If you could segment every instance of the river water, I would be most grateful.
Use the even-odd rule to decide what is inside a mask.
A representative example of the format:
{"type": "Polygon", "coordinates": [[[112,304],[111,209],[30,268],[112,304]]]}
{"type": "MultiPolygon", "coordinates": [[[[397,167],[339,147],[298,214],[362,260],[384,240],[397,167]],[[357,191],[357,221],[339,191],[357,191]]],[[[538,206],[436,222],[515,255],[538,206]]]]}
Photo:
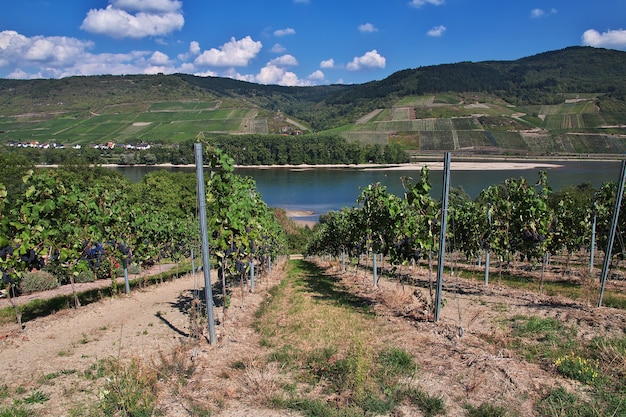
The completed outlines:
{"type": "MultiPolygon", "coordinates": [[[[288,168],[236,168],[238,174],[252,177],[256,181],[257,189],[268,206],[297,211],[309,211],[314,214],[298,219],[316,221],[319,215],[334,210],[357,205],[357,199],[364,187],[379,182],[394,194],[402,195],[401,177],[410,177],[417,181],[420,177],[419,169],[397,169],[313,168],[288,168]]],[[[460,187],[474,199],[482,190],[502,182],[509,178],[526,178],[529,183],[536,183],[540,169],[546,169],[550,187],[555,191],[564,186],[573,186],[588,182],[596,189],[606,182],[619,180],[621,161],[542,161],[547,165],[540,168],[533,165],[520,164],[514,169],[495,169],[487,162],[482,170],[479,163],[473,163],[479,169],[455,169],[455,161],[451,162],[450,187],[460,187]]],[[[441,198],[443,178],[443,171],[440,163],[433,163],[430,167],[431,196],[437,200],[441,198]]],[[[163,168],[138,166],[115,168],[133,181],[140,181],[146,173],[163,168]]],[[[166,168],[171,171],[195,172],[195,168],[185,167],[166,168]]]]}

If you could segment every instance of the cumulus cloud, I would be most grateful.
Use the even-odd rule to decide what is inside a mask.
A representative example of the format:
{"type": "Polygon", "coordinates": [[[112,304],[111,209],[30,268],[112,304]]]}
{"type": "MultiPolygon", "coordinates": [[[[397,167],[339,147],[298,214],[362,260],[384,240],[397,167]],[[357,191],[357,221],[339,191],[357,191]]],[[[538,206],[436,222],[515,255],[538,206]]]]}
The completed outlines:
{"type": "Polygon", "coordinates": [[[168,65],[171,63],[169,57],[165,54],[159,51],[155,51],[149,59],[148,61],[150,64],[162,66],[164,65],[168,65]]]}
{"type": "Polygon", "coordinates": [[[202,66],[216,66],[220,67],[237,66],[247,66],[249,62],[257,56],[262,47],[261,41],[254,41],[249,35],[239,41],[233,37],[230,41],[222,45],[219,49],[213,48],[206,50],[195,59],[195,64],[202,66]]]}
{"type": "Polygon", "coordinates": [[[254,81],[263,84],[274,84],[288,86],[301,86],[310,85],[310,83],[299,79],[295,73],[291,72],[272,64],[268,64],[260,70],[259,74],[254,77],[254,81]]]}
{"type": "Polygon", "coordinates": [[[184,18],[180,10],[182,3],[176,0],[110,0],[110,4],[104,9],[90,9],[80,28],[89,32],[117,38],[139,38],[166,35],[182,28],[184,24],[184,18]]]}
{"type": "Polygon", "coordinates": [[[269,62],[269,64],[281,67],[297,66],[298,62],[296,58],[289,54],[287,54],[280,57],[274,59],[269,62]]]}
{"type": "Polygon", "coordinates": [[[412,0],[408,3],[411,7],[420,8],[427,4],[438,6],[444,4],[445,0],[412,0]]]}
{"type": "Polygon", "coordinates": [[[291,28],[284,28],[286,29],[281,29],[274,31],[274,36],[280,37],[289,35],[293,35],[296,33],[295,29],[291,28]]]}
{"type": "Polygon", "coordinates": [[[199,42],[195,41],[191,41],[189,45],[189,49],[186,53],[182,53],[177,56],[178,59],[182,61],[186,61],[192,57],[197,56],[201,51],[199,42]]]}
{"type": "Polygon", "coordinates": [[[373,24],[369,23],[364,23],[366,24],[359,25],[358,30],[361,32],[366,33],[370,33],[377,32],[378,30],[373,24]]]}
{"type": "Polygon", "coordinates": [[[200,47],[199,42],[195,41],[192,41],[191,43],[190,41],[189,52],[195,55],[200,53],[200,47]]]}
{"type": "Polygon", "coordinates": [[[282,45],[278,43],[277,43],[271,48],[271,52],[276,53],[282,53],[286,51],[286,48],[282,45]]]}
{"type": "Polygon", "coordinates": [[[583,45],[591,46],[622,49],[626,48],[626,30],[618,29],[620,30],[611,30],[601,33],[593,29],[589,29],[582,34],[582,41],[583,45]]]}
{"type": "Polygon", "coordinates": [[[42,76],[53,76],[64,71],[64,67],[72,67],[76,62],[85,57],[93,46],[93,42],[67,37],[47,37],[41,36],[27,37],[16,32],[8,30],[0,32],[0,67],[8,67],[12,74],[24,79],[26,74],[24,68],[35,66],[41,68],[36,72],[42,76]]]}
{"type": "Polygon", "coordinates": [[[320,66],[320,68],[326,69],[330,69],[334,68],[334,59],[331,58],[331,59],[321,61],[320,66]]]}
{"type": "Polygon", "coordinates": [[[442,25],[441,25],[434,27],[427,32],[427,35],[431,37],[441,37],[444,33],[446,31],[446,27],[442,25]]]}
{"type": "Polygon", "coordinates": [[[357,71],[366,69],[379,68],[385,68],[386,64],[386,59],[379,54],[377,50],[373,50],[366,53],[360,57],[356,57],[348,64],[346,68],[350,71],[357,71]]]}
{"type": "Polygon", "coordinates": [[[325,80],[325,76],[323,72],[320,70],[316,70],[308,76],[308,79],[316,81],[323,81],[325,80]]]}

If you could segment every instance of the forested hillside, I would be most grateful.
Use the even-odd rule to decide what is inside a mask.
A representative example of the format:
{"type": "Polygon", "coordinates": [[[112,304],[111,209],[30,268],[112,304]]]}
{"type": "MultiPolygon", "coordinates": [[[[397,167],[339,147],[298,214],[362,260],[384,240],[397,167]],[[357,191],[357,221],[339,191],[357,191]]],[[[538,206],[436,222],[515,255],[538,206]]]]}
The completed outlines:
{"type": "Polygon", "coordinates": [[[572,47],[511,61],[464,62],[402,70],[382,80],[356,85],[330,85],[310,87],[291,87],[255,84],[231,79],[180,74],[76,77],[54,80],[0,80],[0,143],[54,143],[66,145],[87,145],[117,143],[175,144],[201,136],[241,134],[258,135],[278,134],[290,136],[322,133],[340,136],[350,141],[373,145],[400,144],[404,149],[424,153],[450,151],[482,153],[533,154],[620,154],[626,152],[626,79],[623,75],[626,59],[626,52],[586,47],[572,47]]]}

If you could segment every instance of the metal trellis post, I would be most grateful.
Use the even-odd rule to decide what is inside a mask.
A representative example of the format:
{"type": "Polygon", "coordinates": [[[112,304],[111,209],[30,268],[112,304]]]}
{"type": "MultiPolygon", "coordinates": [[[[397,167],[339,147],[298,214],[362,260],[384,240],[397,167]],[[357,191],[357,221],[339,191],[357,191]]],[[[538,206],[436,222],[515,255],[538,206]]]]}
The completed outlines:
{"type": "Polygon", "coordinates": [[[442,215],[440,235],[439,248],[438,268],[437,275],[437,283],[436,300],[434,316],[434,321],[437,322],[440,316],[442,288],[444,268],[444,259],[446,240],[447,217],[448,211],[449,180],[450,170],[450,153],[446,151],[444,161],[444,171],[442,197],[442,215]]]}
{"type": "Polygon", "coordinates": [[[208,328],[209,334],[209,343],[213,345],[216,341],[215,336],[215,327],[213,307],[213,299],[210,272],[209,247],[208,240],[208,234],[206,212],[206,199],[202,155],[202,143],[194,143],[196,165],[197,194],[200,220],[200,228],[202,247],[202,255],[203,269],[205,284],[205,294],[207,313],[208,328]]]}

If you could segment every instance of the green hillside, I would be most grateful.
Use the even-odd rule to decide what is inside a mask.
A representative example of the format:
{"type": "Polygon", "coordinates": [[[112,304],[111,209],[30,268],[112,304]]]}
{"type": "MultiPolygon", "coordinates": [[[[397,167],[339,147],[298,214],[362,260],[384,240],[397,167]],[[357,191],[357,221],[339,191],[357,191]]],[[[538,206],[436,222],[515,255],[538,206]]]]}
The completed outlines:
{"type": "Polygon", "coordinates": [[[623,154],[626,150],[626,77],[622,76],[626,63],[626,52],[585,47],[573,47],[512,61],[465,62],[402,70],[383,80],[356,85],[336,85],[309,87],[289,87],[256,84],[224,78],[183,75],[152,75],[74,77],[57,80],[0,80],[0,143],[19,142],[59,143],[66,145],[116,143],[176,143],[202,135],[221,134],[285,134],[334,133],[352,141],[383,145],[397,143],[420,153],[451,151],[474,153],[568,154],[591,153],[623,154]]]}

